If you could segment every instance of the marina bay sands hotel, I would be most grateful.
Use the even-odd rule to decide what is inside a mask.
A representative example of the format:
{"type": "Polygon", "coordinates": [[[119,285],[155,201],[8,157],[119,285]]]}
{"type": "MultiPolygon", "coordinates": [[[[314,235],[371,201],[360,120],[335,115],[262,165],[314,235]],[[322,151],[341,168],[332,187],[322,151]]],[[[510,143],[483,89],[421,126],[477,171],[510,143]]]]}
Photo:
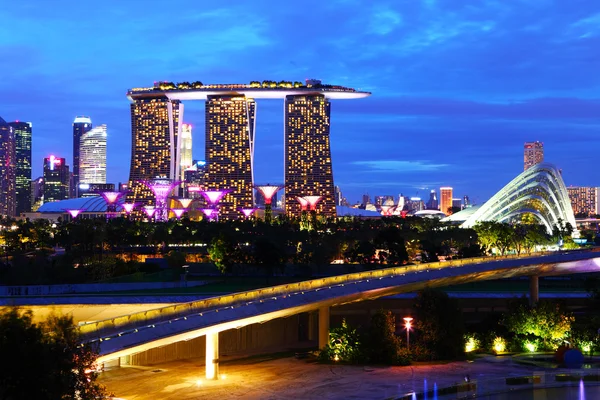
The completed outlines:
{"type": "Polygon", "coordinates": [[[302,209],[295,198],[309,196],[323,196],[316,209],[319,214],[335,217],[334,187],[330,146],[330,99],[354,99],[368,97],[370,93],[339,86],[326,85],[317,80],[307,80],[306,84],[302,83],[264,81],[247,84],[231,84],[175,83],[161,82],[149,88],[134,88],[129,90],[127,95],[131,102],[132,152],[129,182],[130,198],[143,205],[152,204],[154,196],[141,181],[164,177],[177,182],[181,177],[180,164],[182,142],[179,138],[182,131],[184,107],[183,102],[187,100],[202,100],[206,102],[205,109],[206,133],[205,159],[207,164],[204,181],[206,190],[231,190],[220,203],[219,214],[226,218],[239,218],[242,214],[240,210],[253,207],[254,179],[253,175],[256,126],[256,99],[283,99],[285,106],[284,130],[285,164],[285,210],[288,215],[299,215],[302,209]]]}

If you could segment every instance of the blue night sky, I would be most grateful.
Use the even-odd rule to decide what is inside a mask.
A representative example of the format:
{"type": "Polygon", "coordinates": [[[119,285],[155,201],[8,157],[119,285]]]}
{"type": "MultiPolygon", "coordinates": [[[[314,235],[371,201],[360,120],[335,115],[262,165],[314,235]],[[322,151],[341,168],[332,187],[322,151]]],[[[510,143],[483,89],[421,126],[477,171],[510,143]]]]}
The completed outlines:
{"type": "MultiPolygon", "coordinates": [[[[428,189],[446,185],[455,187],[455,197],[467,194],[476,202],[484,201],[522,171],[524,141],[544,141],[546,160],[560,166],[567,185],[600,186],[595,168],[600,142],[600,3],[596,0],[411,0],[377,1],[339,0],[293,2],[258,0],[217,2],[132,0],[125,1],[35,0],[3,2],[0,29],[0,115],[6,120],[32,121],[34,177],[41,175],[43,157],[52,154],[65,157],[71,165],[71,123],[76,115],[90,115],[95,125],[105,123],[108,127],[108,182],[126,181],[129,173],[131,131],[126,90],[131,87],[150,86],[157,80],[215,83],[247,83],[252,80],[302,80],[309,77],[373,92],[368,99],[333,101],[331,135],[335,182],[352,203],[364,193],[427,196],[428,189]]],[[[257,182],[283,182],[283,103],[264,99],[258,103],[255,175],[257,182]]],[[[204,103],[187,101],[184,120],[194,125],[194,158],[204,159],[204,103]]]]}

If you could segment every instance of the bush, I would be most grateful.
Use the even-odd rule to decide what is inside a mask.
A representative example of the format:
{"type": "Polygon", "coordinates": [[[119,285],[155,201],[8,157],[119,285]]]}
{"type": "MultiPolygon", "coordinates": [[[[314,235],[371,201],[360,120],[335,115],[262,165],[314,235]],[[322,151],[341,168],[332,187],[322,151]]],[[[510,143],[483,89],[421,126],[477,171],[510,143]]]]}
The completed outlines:
{"type": "Polygon", "coordinates": [[[395,365],[398,361],[398,355],[400,348],[400,342],[395,333],[395,316],[389,311],[379,310],[372,318],[368,338],[368,354],[371,362],[391,365],[395,365]]]}
{"type": "Polygon", "coordinates": [[[361,344],[359,335],[356,330],[348,326],[345,319],[343,319],[341,327],[332,329],[330,331],[329,338],[329,342],[319,354],[319,359],[322,361],[338,361],[352,363],[361,361],[361,344]]]}

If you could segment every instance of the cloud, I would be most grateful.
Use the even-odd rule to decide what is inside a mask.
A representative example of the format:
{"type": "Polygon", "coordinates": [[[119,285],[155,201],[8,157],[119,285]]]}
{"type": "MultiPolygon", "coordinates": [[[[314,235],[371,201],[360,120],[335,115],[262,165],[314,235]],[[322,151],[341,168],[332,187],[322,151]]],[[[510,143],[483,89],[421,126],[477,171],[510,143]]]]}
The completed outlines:
{"type": "Polygon", "coordinates": [[[435,164],[428,161],[412,161],[390,160],[373,160],[369,161],[356,161],[352,164],[365,167],[375,171],[386,172],[413,172],[436,171],[450,166],[447,164],[435,164]]]}
{"type": "Polygon", "coordinates": [[[390,33],[402,25],[403,20],[402,15],[388,8],[376,8],[371,17],[371,21],[369,27],[370,32],[380,35],[386,35],[390,33]]]}

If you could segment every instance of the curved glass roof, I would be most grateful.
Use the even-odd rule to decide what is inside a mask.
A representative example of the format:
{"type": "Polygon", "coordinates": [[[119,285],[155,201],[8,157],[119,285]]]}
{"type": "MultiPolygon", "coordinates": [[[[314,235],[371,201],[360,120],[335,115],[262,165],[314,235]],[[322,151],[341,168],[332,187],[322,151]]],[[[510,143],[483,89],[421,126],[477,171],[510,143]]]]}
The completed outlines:
{"type": "MultiPolygon", "coordinates": [[[[65,210],[83,210],[83,212],[106,212],[107,207],[104,198],[101,196],[95,196],[93,197],[84,197],[45,203],[36,211],[40,213],[65,213],[65,210]]],[[[123,210],[121,204],[125,201],[122,196],[117,203],[116,211],[119,212],[123,210]]]]}

